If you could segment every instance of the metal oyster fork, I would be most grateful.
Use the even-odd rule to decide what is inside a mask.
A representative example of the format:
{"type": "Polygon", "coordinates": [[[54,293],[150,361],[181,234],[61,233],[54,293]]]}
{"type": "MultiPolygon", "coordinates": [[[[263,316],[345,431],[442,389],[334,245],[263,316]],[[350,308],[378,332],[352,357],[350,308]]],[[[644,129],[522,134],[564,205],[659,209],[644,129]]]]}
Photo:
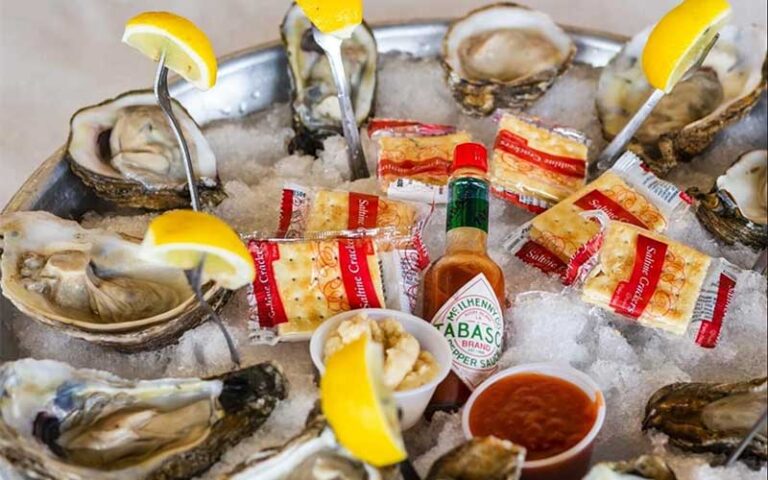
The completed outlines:
{"type": "Polygon", "coordinates": [[[351,98],[351,88],[346,74],[342,56],[342,48],[343,39],[336,36],[323,33],[313,26],[313,35],[316,42],[325,52],[329,62],[333,78],[336,85],[341,111],[341,121],[345,139],[347,143],[349,164],[351,175],[351,180],[366,178],[370,176],[362,150],[358,126],[351,98]]]}
{"type": "MultiPolygon", "coordinates": [[[[168,88],[168,69],[165,65],[166,52],[163,52],[159,60],[154,83],[154,94],[172,129],[179,145],[184,164],[191,202],[191,206],[194,211],[200,211],[201,207],[194,169],[188,146],[180,125],[172,109],[172,103],[168,88]]],[[[223,321],[205,299],[202,290],[202,273],[205,260],[204,254],[194,269],[185,271],[186,278],[200,306],[208,317],[216,323],[225,339],[227,344],[232,362],[240,368],[240,358],[231,336],[225,326],[223,321]]]]}

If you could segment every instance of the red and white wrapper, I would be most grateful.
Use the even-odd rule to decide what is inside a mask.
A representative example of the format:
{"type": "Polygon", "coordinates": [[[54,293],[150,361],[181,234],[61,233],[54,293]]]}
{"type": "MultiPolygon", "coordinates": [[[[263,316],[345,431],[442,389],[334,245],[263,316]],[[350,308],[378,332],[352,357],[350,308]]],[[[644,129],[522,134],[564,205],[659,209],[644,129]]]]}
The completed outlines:
{"type": "MultiPolygon", "coordinates": [[[[545,247],[531,240],[529,233],[532,227],[532,222],[528,222],[520,227],[507,237],[504,243],[505,249],[526,263],[547,273],[560,276],[566,285],[571,285],[590,270],[590,264],[601,245],[602,238],[599,234],[583,244],[566,263],[545,247]]],[[[690,197],[673,184],[657,177],[649,170],[635,154],[627,151],[609,171],[621,178],[624,182],[651,203],[664,217],[667,226],[675,219],[685,214],[690,208],[692,201],[690,197]]],[[[622,206],[596,190],[592,190],[572,203],[582,209],[581,216],[592,218],[596,222],[611,220],[629,223],[645,229],[649,227],[622,206]]]]}
{"type": "Polygon", "coordinates": [[[715,348],[720,340],[725,320],[739,277],[743,272],[738,268],[724,259],[717,258],[712,261],[705,281],[698,298],[692,320],[692,329],[695,334],[695,343],[704,348],[715,348]]]}
{"type": "Polygon", "coordinates": [[[386,119],[372,119],[367,126],[366,145],[367,157],[376,159],[377,172],[381,188],[391,198],[420,202],[441,204],[447,202],[447,182],[453,155],[452,148],[447,148],[445,152],[438,148],[420,148],[415,141],[409,148],[393,152],[383,151],[380,140],[384,137],[412,138],[414,139],[462,134],[465,141],[470,141],[469,135],[458,131],[454,126],[423,123],[410,120],[386,119]]]}
{"type": "Polygon", "coordinates": [[[410,239],[383,235],[373,236],[351,231],[339,236],[339,232],[322,232],[303,238],[284,239],[263,238],[250,238],[247,243],[256,267],[256,280],[248,287],[249,317],[249,338],[256,343],[274,344],[283,341],[308,340],[315,327],[332,316],[345,311],[367,308],[386,308],[409,312],[415,309],[421,273],[424,267],[421,255],[410,239]]]}
{"type": "Polygon", "coordinates": [[[430,263],[428,252],[423,242],[423,230],[433,211],[433,206],[421,203],[392,200],[374,195],[355,192],[310,188],[288,183],[283,189],[277,238],[300,238],[308,236],[336,236],[351,231],[369,235],[384,235],[390,237],[411,237],[410,242],[417,250],[421,257],[420,261],[424,268],[430,263]]]}

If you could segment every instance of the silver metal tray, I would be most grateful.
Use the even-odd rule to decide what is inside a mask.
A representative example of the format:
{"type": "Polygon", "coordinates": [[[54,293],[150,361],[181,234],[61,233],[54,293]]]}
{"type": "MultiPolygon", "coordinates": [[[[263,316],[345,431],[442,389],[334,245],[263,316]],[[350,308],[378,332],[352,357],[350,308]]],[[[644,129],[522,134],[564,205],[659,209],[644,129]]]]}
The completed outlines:
{"type": "MultiPolygon", "coordinates": [[[[266,108],[276,102],[288,102],[290,91],[286,59],[281,44],[274,43],[247,49],[228,55],[220,61],[217,87],[203,93],[184,82],[173,82],[170,93],[183,104],[199,124],[204,125],[219,120],[235,120],[266,108]]],[[[64,218],[76,219],[88,211],[106,212],[115,210],[113,206],[95,196],[70,170],[63,158],[64,146],[55,152],[29,177],[4,208],[4,212],[32,210],[45,210],[64,218]]],[[[380,25],[374,28],[380,52],[404,52],[419,57],[433,57],[439,54],[443,37],[447,28],[446,20],[405,24],[380,25]]],[[[572,36],[578,48],[576,61],[596,66],[604,66],[620,49],[626,38],[605,33],[569,27],[564,27],[572,36]]],[[[4,297],[0,297],[0,362],[19,357],[14,336],[7,323],[1,320],[11,318],[14,307],[4,297]]]]}

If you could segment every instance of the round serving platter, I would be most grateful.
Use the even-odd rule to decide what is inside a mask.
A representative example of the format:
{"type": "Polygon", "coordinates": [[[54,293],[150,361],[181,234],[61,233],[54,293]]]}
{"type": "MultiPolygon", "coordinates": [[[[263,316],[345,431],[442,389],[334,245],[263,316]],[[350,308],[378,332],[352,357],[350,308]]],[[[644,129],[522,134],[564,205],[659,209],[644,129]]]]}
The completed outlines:
{"type": "MultiPolygon", "coordinates": [[[[290,89],[286,59],[282,45],[277,42],[250,48],[224,56],[219,66],[217,86],[204,93],[185,82],[173,82],[170,93],[183,104],[195,120],[202,126],[221,120],[235,120],[265,109],[275,103],[289,101],[290,89]]],[[[43,210],[64,218],[78,218],[87,211],[109,212],[115,208],[99,198],[72,173],[63,157],[64,146],[52,154],[24,183],[5,207],[3,212],[43,210]]],[[[423,58],[439,56],[442,40],[447,28],[447,20],[414,23],[382,25],[373,28],[380,53],[400,52],[423,58]]],[[[627,37],[575,27],[564,27],[573,38],[578,49],[575,61],[597,67],[604,66],[620,49],[627,37]]],[[[16,339],[1,319],[10,318],[14,307],[6,298],[0,296],[0,362],[18,358],[16,339]]]]}

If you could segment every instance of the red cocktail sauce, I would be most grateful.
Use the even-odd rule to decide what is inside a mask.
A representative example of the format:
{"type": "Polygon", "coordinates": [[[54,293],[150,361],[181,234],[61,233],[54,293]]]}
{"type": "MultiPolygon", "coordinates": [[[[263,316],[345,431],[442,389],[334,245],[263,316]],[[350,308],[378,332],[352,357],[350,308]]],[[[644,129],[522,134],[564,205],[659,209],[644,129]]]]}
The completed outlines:
{"type": "Polygon", "coordinates": [[[493,435],[499,438],[506,439],[523,446],[527,449],[526,461],[550,458],[566,451],[585,438],[595,423],[598,414],[599,402],[595,402],[577,386],[555,377],[532,373],[522,373],[502,378],[490,386],[477,397],[469,414],[470,430],[475,437],[493,435]]]}

